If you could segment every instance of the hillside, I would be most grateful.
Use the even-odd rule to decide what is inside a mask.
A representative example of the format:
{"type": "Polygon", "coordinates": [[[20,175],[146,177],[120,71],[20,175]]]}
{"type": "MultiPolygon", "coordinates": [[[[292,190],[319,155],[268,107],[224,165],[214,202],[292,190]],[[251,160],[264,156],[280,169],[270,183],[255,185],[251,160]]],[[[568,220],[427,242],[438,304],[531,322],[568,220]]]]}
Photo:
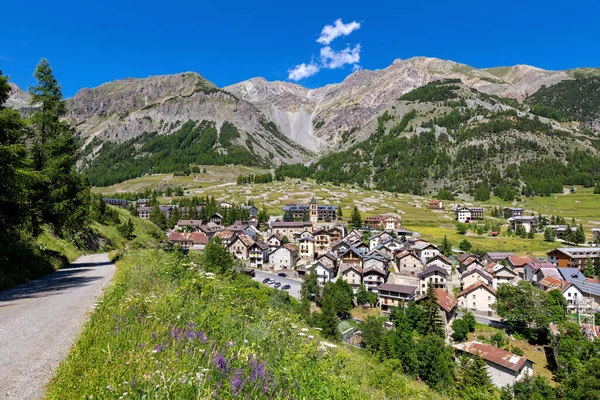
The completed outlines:
{"type": "Polygon", "coordinates": [[[67,358],[58,369],[45,395],[49,399],[113,398],[200,399],[210,398],[335,399],[390,399],[409,398],[430,399],[443,398],[429,390],[424,384],[402,374],[398,363],[380,363],[363,351],[323,340],[318,329],[305,327],[298,314],[296,302],[284,292],[261,286],[247,277],[236,274],[216,275],[206,272],[194,259],[161,251],[134,251],[126,253],[117,263],[115,282],[98,304],[78,341],[67,358]]]}
{"type": "Polygon", "coordinates": [[[566,79],[571,79],[567,71],[548,71],[524,65],[486,69],[479,69],[452,61],[425,57],[416,57],[405,60],[398,59],[386,68],[374,71],[364,70],[352,73],[343,82],[312,90],[287,82],[269,82],[262,78],[256,78],[226,87],[224,89],[254,104],[287,135],[314,151],[335,149],[349,136],[361,141],[372,132],[364,128],[402,95],[435,80],[453,78],[462,80],[464,84],[485,93],[521,100],[545,85],[549,86],[566,79]]]}
{"type": "Polygon", "coordinates": [[[543,87],[538,91],[527,98],[525,102],[535,105],[553,108],[560,111],[573,118],[583,122],[583,126],[600,132],[600,74],[598,70],[586,69],[574,70],[573,74],[577,79],[564,81],[549,87],[543,87]]]}
{"type": "Polygon", "coordinates": [[[365,128],[372,132],[367,140],[356,143],[350,134],[345,138],[347,150],[326,155],[310,166],[280,166],[277,174],[295,177],[313,177],[318,181],[356,184],[368,188],[415,194],[436,193],[441,188],[448,187],[463,193],[472,193],[479,184],[492,190],[501,197],[512,199],[516,194],[539,195],[562,192],[563,185],[581,184],[590,187],[600,175],[600,143],[595,135],[578,132],[570,123],[562,123],[530,113],[527,107],[515,101],[483,93],[468,86],[455,79],[432,82],[404,95],[380,113],[376,123],[367,124],[365,128]]]}

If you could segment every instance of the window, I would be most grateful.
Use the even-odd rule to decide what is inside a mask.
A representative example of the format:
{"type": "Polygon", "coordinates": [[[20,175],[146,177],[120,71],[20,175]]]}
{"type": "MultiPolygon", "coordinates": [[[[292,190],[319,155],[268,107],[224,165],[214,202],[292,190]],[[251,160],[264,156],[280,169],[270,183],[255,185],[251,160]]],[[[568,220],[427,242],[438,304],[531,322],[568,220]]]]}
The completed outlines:
{"type": "Polygon", "coordinates": [[[488,296],[488,301],[491,301],[491,296],[488,296]]]}
{"type": "Polygon", "coordinates": [[[476,302],[473,302],[473,307],[477,306],[476,305],[476,302]]]}

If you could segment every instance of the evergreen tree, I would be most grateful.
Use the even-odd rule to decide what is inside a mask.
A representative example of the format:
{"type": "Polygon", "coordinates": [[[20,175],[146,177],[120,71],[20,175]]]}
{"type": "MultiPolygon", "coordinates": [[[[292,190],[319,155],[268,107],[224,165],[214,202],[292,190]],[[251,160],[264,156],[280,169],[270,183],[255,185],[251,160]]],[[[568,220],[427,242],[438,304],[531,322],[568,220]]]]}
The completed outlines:
{"type": "Polygon", "coordinates": [[[181,219],[181,215],[179,207],[175,206],[173,210],[169,219],[167,223],[167,226],[169,229],[173,229],[181,219]]]}
{"type": "Polygon", "coordinates": [[[454,380],[454,362],[451,350],[445,346],[444,341],[439,335],[427,335],[420,340],[417,347],[418,373],[419,377],[425,381],[429,387],[440,392],[448,391],[452,387],[454,380]]]}
{"type": "Polygon", "coordinates": [[[303,281],[301,287],[301,291],[300,291],[302,299],[307,299],[310,301],[316,301],[319,296],[320,291],[318,281],[318,276],[314,267],[313,267],[303,281]]]}
{"type": "Polygon", "coordinates": [[[354,206],[351,217],[350,224],[351,227],[357,229],[362,228],[363,224],[362,217],[360,212],[357,207],[358,206],[354,206]]]}
{"type": "Polygon", "coordinates": [[[152,209],[149,216],[149,220],[159,227],[162,231],[167,229],[167,222],[165,214],[161,211],[158,205],[154,206],[152,209]]]}
{"type": "Polygon", "coordinates": [[[448,240],[446,234],[440,246],[440,250],[442,254],[446,256],[450,256],[452,253],[452,245],[450,241],[448,240]]]}
{"type": "Polygon", "coordinates": [[[129,219],[121,224],[118,228],[119,233],[124,237],[128,239],[133,239],[134,237],[134,226],[132,221],[130,217],[129,219]]]}
{"type": "Polygon", "coordinates": [[[464,240],[460,242],[459,247],[460,250],[463,251],[468,252],[471,250],[472,246],[470,242],[466,239],[464,239],[464,240]]]}
{"type": "Polygon", "coordinates": [[[368,293],[364,284],[362,285],[361,285],[357,294],[356,295],[356,299],[358,304],[361,305],[367,304],[369,302],[369,298],[368,293]]]}
{"type": "Polygon", "coordinates": [[[580,244],[585,242],[585,232],[583,227],[581,223],[580,223],[574,236],[573,241],[576,244],[580,244]]]}
{"type": "Polygon", "coordinates": [[[458,384],[459,391],[463,392],[474,388],[477,392],[491,394],[493,391],[493,387],[490,376],[487,371],[485,360],[477,354],[473,356],[465,356],[461,359],[460,370],[460,378],[458,384]]]}
{"type": "Polygon", "coordinates": [[[29,190],[36,180],[36,175],[32,170],[25,143],[26,132],[25,125],[18,112],[4,107],[4,103],[8,99],[11,88],[8,84],[8,78],[2,75],[0,70],[0,195],[0,235],[12,233],[15,228],[22,227],[26,220],[30,205],[29,190]]]}
{"type": "Polygon", "coordinates": [[[290,210],[286,210],[284,213],[283,217],[283,221],[286,222],[292,222],[294,219],[290,210]]]}
{"type": "Polygon", "coordinates": [[[339,340],[341,335],[338,329],[338,325],[339,321],[336,315],[335,308],[331,298],[325,297],[323,301],[319,324],[322,331],[322,335],[328,339],[339,340]]]}
{"type": "Polygon", "coordinates": [[[360,323],[359,328],[361,333],[362,346],[373,354],[377,353],[384,340],[385,334],[385,329],[381,318],[370,315],[369,314],[364,321],[360,323]]]}
{"type": "Polygon", "coordinates": [[[337,218],[340,219],[343,217],[343,212],[341,204],[339,207],[338,205],[337,212],[337,218]]]}
{"type": "Polygon", "coordinates": [[[452,339],[456,342],[462,342],[466,340],[469,329],[467,321],[461,318],[458,318],[453,321],[452,326],[452,339]]]}
{"type": "Polygon", "coordinates": [[[42,59],[33,74],[37,81],[37,85],[31,88],[32,104],[37,105],[36,110],[31,117],[31,124],[34,134],[32,142],[33,163],[35,170],[41,172],[42,178],[34,188],[31,217],[34,235],[38,233],[42,223],[49,223],[56,232],[64,230],[73,232],[86,226],[88,221],[90,194],[85,178],[76,171],[76,158],[77,148],[75,142],[73,129],[62,119],[67,113],[66,103],[62,98],[62,91],[47,60],[42,59]]]}
{"type": "Polygon", "coordinates": [[[550,228],[546,228],[544,232],[544,240],[548,242],[554,242],[555,240],[555,232],[554,230],[550,228]]]}
{"type": "Polygon", "coordinates": [[[426,298],[422,300],[420,304],[421,308],[421,313],[417,327],[417,331],[423,336],[430,335],[437,335],[443,337],[444,335],[437,297],[434,290],[433,285],[429,285],[426,294],[426,298]]]}
{"type": "Polygon", "coordinates": [[[486,201],[490,200],[490,191],[487,187],[482,184],[480,184],[477,188],[474,197],[475,201],[486,201]]]}

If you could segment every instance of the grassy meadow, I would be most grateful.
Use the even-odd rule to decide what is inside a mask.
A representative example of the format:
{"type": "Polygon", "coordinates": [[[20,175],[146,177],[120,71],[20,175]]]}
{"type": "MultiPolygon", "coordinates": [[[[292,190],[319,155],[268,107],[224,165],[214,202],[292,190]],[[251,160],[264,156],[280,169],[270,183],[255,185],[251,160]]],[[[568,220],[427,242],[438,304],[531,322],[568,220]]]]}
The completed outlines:
{"type": "Polygon", "coordinates": [[[169,253],[159,250],[132,250],[124,253],[117,262],[117,271],[113,284],[98,303],[82,333],[67,359],[59,367],[46,392],[46,399],[195,399],[218,398],[337,399],[366,399],[405,398],[418,399],[441,398],[421,383],[399,373],[393,364],[378,362],[360,350],[323,341],[317,329],[307,327],[300,322],[296,302],[285,293],[261,285],[242,275],[215,276],[204,272],[195,260],[175,252],[169,253]]]}
{"type": "MultiPolygon", "coordinates": [[[[560,215],[568,220],[575,217],[577,223],[581,222],[586,229],[587,239],[591,240],[591,227],[600,227],[600,195],[593,195],[593,189],[578,187],[575,193],[559,194],[549,197],[522,198],[518,201],[506,202],[493,196],[490,201],[483,203],[456,200],[446,202],[447,208],[443,211],[431,210],[427,207],[431,197],[397,194],[348,186],[335,186],[330,183],[318,184],[313,180],[288,179],[284,182],[274,182],[266,184],[236,185],[236,179],[239,174],[264,173],[265,171],[247,167],[227,166],[206,166],[207,173],[184,177],[175,177],[171,175],[155,175],[142,177],[105,188],[95,188],[96,191],[109,195],[118,191],[138,191],[147,188],[156,188],[181,185],[186,189],[186,195],[214,196],[218,200],[244,203],[251,199],[259,207],[265,206],[271,215],[282,215],[281,207],[289,202],[302,201],[307,202],[314,194],[320,203],[341,206],[345,218],[349,218],[352,208],[356,205],[364,217],[381,213],[396,213],[400,215],[403,227],[419,232],[424,239],[439,243],[446,235],[457,250],[460,242],[466,238],[477,249],[488,251],[510,251],[524,255],[544,256],[545,252],[563,244],[544,242],[542,234],[537,234],[534,239],[524,239],[506,234],[506,220],[490,217],[490,209],[495,206],[524,207],[528,214],[534,212],[546,215],[560,215]],[[487,234],[478,235],[470,231],[465,235],[459,235],[456,230],[453,212],[448,208],[453,204],[473,204],[486,208],[486,221],[501,223],[503,233],[496,238],[487,234]]],[[[168,204],[172,198],[164,198],[160,200],[168,204]]]]}

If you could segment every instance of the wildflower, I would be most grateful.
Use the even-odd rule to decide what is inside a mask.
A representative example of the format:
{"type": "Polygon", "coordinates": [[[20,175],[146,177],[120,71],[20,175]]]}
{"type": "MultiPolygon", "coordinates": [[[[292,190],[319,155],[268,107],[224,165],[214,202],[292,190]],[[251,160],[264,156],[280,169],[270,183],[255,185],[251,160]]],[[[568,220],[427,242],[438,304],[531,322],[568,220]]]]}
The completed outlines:
{"type": "Polygon", "coordinates": [[[245,384],[246,380],[242,381],[243,370],[241,368],[237,370],[234,378],[232,378],[232,384],[233,394],[236,396],[242,391],[245,384]]]}

